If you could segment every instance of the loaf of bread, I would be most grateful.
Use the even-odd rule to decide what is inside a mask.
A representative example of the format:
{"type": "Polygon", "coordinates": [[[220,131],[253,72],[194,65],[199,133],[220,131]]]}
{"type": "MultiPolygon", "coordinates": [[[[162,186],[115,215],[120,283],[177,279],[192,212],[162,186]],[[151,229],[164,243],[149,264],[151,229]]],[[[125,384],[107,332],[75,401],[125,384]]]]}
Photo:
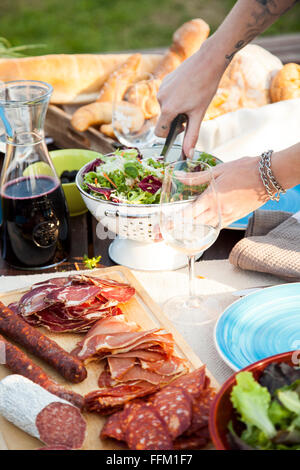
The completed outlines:
{"type": "Polygon", "coordinates": [[[287,63],[273,78],[271,84],[270,90],[270,94],[272,102],[291,99],[300,98],[300,65],[295,63],[287,63]]]}
{"type": "MultiPolygon", "coordinates": [[[[97,99],[101,87],[105,82],[111,73],[125,61],[129,56],[129,54],[55,54],[35,57],[0,59],[0,80],[4,81],[19,80],[40,80],[51,84],[54,90],[51,98],[51,102],[56,104],[81,103],[91,102],[97,99]]],[[[137,79],[143,79],[147,73],[152,72],[161,60],[161,55],[149,54],[143,54],[138,73],[137,79]]]]}
{"type": "Polygon", "coordinates": [[[270,92],[270,87],[271,81],[274,76],[283,66],[281,60],[260,46],[250,44],[236,54],[226,70],[221,80],[216,94],[208,108],[204,120],[212,119],[227,112],[234,111],[241,108],[253,108],[265,105],[271,103],[270,92]]]}
{"type": "MultiPolygon", "coordinates": [[[[112,122],[113,102],[101,102],[97,101],[83,106],[76,110],[71,119],[71,123],[75,130],[82,132],[86,130],[92,125],[109,124],[112,122]]],[[[144,122],[144,116],[142,110],[137,106],[131,103],[120,101],[120,103],[128,116],[128,123],[130,131],[134,132],[140,129],[144,122]]]]}
{"type": "Polygon", "coordinates": [[[115,136],[114,130],[111,124],[102,124],[99,129],[103,134],[113,139],[116,139],[116,134],[115,136]]]}
{"type": "Polygon", "coordinates": [[[103,85],[100,91],[100,93],[97,99],[98,102],[107,102],[116,100],[121,101],[128,87],[137,79],[138,75],[138,70],[141,63],[142,55],[139,53],[137,53],[132,55],[124,62],[114,71],[110,75],[106,82],[103,85]]]}
{"type": "Polygon", "coordinates": [[[85,105],[76,110],[71,119],[71,123],[75,130],[80,131],[84,131],[93,125],[106,124],[111,123],[112,117],[112,109],[114,100],[121,101],[126,90],[131,83],[135,80],[138,75],[138,70],[141,63],[142,55],[138,53],[132,55],[114,71],[109,76],[107,80],[102,87],[96,102],[85,105]]]}
{"type": "Polygon", "coordinates": [[[126,96],[127,100],[141,107],[144,113],[145,118],[149,119],[159,114],[160,110],[159,104],[156,97],[161,82],[165,76],[177,68],[181,62],[198,50],[203,42],[208,37],[210,29],[207,23],[201,19],[194,19],[183,24],[173,35],[172,44],[153,72],[153,78],[146,81],[142,81],[127,91],[126,96]]]}

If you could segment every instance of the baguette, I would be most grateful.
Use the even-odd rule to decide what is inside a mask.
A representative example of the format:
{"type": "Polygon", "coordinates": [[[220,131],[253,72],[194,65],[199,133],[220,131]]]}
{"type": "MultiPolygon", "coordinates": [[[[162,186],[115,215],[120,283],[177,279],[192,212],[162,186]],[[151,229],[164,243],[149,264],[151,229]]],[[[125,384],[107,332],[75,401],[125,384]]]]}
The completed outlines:
{"type": "Polygon", "coordinates": [[[128,90],[126,94],[126,99],[131,102],[141,107],[144,113],[145,118],[149,119],[159,114],[160,107],[156,97],[161,82],[165,76],[175,70],[180,63],[198,50],[203,42],[208,37],[210,29],[207,23],[201,19],[194,19],[183,24],[179,29],[174,32],[172,45],[154,70],[152,79],[146,81],[142,81],[128,90]]]}
{"type": "MultiPolygon", "coordinates": [[[[53,93],[51,97],[51,103],[58,104],[81,104],[91,102],[97,99],[101,87],[112,72],[129,58],[130,54],[55,54],[49,55],[12,59],[14,58],[4,58],[0,59],[0,80],[5,81],[20,80],[24,79],[29,80],[40,80],[49,83],[53,86],[53,93]]],[[[161,55],[149,54],[143,54],[137,79],[143,79],[147,73],[152,72],[161,59],[161,55]]]]}
{"type": "MultiPolygon", "coordinates": [[[[97,101],[79,108],[72,116],[71,123],[75,130],[82,132],[86,130],[92,125],[109,124],[112,122],[113,102],[99,102],[97,101]]],[[[142,110],[134,104],[126,102],[121,102],[119,103],[126,107],[126,115],[128,115],[128,121],[131,117],[129,124],[128,122],[130,132],[134,132],[141,128],[144,122],[144,116],[142,110]]]]}
{"type": "Polygon", "coordinates": [[[100,93],[97,99],[98,102],[111,102],[115,99],[118,101],[122,100],[123,96],[128,88],[136,79],[142,56],[142,55],[138,53],[132,55],[113,72],[110,75],[108,79],[101,88],[100,93]]]}
{"type": "Polygon", "coordinates": [[[136,78],[141,61],[142,55],[138,53],[133,55],[132,55],[113,72],[112,72],[107,80],[102,87],[100,93],[96,102],[80,107],[73,115],[71,122],[72,126],[78,131],[84,131],[93,125],[108,124],[112,121],[112,104],[115,98],[119,102],[121,101],[125,92],[128,87],[136,78]]]}
{"type": "Polygon", "coordinates": [[[111,123],[112,119],[112,110],[113,106],[112,102],[96,102],[98,101],[85,105],[76,110],[71,119],[71,123],[74,129],[80,132],[87,130],[91,125],[100,124],[104,123],[105,124],[111,123]]]}
{"type": "Polygon", "coordinates": [[[113,139],[116,139],[116,134],[115,136],[114,130],[111,124],[102,124],[99,129],[103,134],[113,139]]]}

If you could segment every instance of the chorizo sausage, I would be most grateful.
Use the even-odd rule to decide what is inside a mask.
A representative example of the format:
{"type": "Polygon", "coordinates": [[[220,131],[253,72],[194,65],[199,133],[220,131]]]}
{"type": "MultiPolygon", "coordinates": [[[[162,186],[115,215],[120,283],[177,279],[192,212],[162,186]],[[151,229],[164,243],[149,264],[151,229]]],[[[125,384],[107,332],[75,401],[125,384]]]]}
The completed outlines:
{"type": "Polygon", "coordinates": [[[44,388],[49,392],[71,403],[81,409],[84,407],[84,398],[80,394],[67,390],[61,385],[56,382],[52,379],[21,350],[16,346],[12,344],[0,335],[0,344],[4,345],[3,349],[5,362],[4,365],[8,367],[13,373],[19,374],[29,379],[44,388]]]}
{"type": "Polygon", "coordinates": [[[54,341],[30,325],[17,314],[0,302],[0,332],[4,334],[24,347],[28,351],[42,359],[57,370],[64,378],[74,383],[82,382],[87,376],[87,372],[82,362],[77,358],[71,355],[62,348],[54,341]]]}

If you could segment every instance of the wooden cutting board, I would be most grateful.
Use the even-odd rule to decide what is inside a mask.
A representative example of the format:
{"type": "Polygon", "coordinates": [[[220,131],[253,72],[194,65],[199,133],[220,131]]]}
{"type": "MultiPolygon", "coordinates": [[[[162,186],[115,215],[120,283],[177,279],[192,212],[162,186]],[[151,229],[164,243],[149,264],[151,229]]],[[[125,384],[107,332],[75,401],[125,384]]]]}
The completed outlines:
{"type": "MultiPolygon", "coordinates": [[[[150,329],[156,327],[161,327],[174,335],[176,354],[187,359],[192,370],[201,366],[202,362],[168,320],[158,305],[154,302],[128,268],[118,266],[101,269],[93,270],[91,275],[127,283],[136,288],[136,293],[134,297],[124,304],[119,304],[126,318],[137,323],[144,329],[150,329]]],[[[0,429],[3,439],[0,434],[0,449],[6,446],[10,450],[29,450],[42,447],[41,442],[22,431],[0,416],[0,429]]],[[[84,395],[98,388],[97,381],[103,367],[102,362],[92,362],[87,365],[88,376],[81,384],[71,384],[66,381],[52,368],[42,361],[26,352],[29,356],[53,378],[67,388],[84,395]]],[[[125,449],[126,446],[111,440],[100,440],[99,435],[106,418],[93,413],[84,413],[88,429],[87,436],[83,446],[83,450],[92,450],[125,449]]],[[[54,340],[62,347],[70,352],[83,335],[67,333],[52,333],[41,327],[41,331],[54,340]]],[[[27,289],[22,289],[0,294],[0,300],[6,305],[12,302],[18,301],[27,289]]],[[[4,365],[0,365],[0,380],[11,373],[4,365]]],[[[212,384],[218,388],[218,384],[208,370],[207,375],[211,378],[212,384]]]]}

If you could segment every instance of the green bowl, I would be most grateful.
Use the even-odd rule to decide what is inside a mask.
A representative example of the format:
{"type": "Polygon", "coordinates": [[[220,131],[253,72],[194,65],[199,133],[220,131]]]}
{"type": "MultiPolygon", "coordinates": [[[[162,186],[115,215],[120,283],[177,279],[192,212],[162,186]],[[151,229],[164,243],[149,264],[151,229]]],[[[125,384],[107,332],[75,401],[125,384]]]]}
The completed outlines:
{"type": "MultiPolygon", "coordinates": [[[[78,170],[87,163],[102,155],[97,152],[81,149],[64,149],[62,150],[57,150],[49,152],[55,169],[59,178],[65,170],[71,171],[74,170],[78,170]]],[[[75,181],[71,183],[66,183],[62,184],[67,203],[69,210],[70,216],[75,216],[83,214],[87,212],[87,208],[77,187],[75,181]]]]}

